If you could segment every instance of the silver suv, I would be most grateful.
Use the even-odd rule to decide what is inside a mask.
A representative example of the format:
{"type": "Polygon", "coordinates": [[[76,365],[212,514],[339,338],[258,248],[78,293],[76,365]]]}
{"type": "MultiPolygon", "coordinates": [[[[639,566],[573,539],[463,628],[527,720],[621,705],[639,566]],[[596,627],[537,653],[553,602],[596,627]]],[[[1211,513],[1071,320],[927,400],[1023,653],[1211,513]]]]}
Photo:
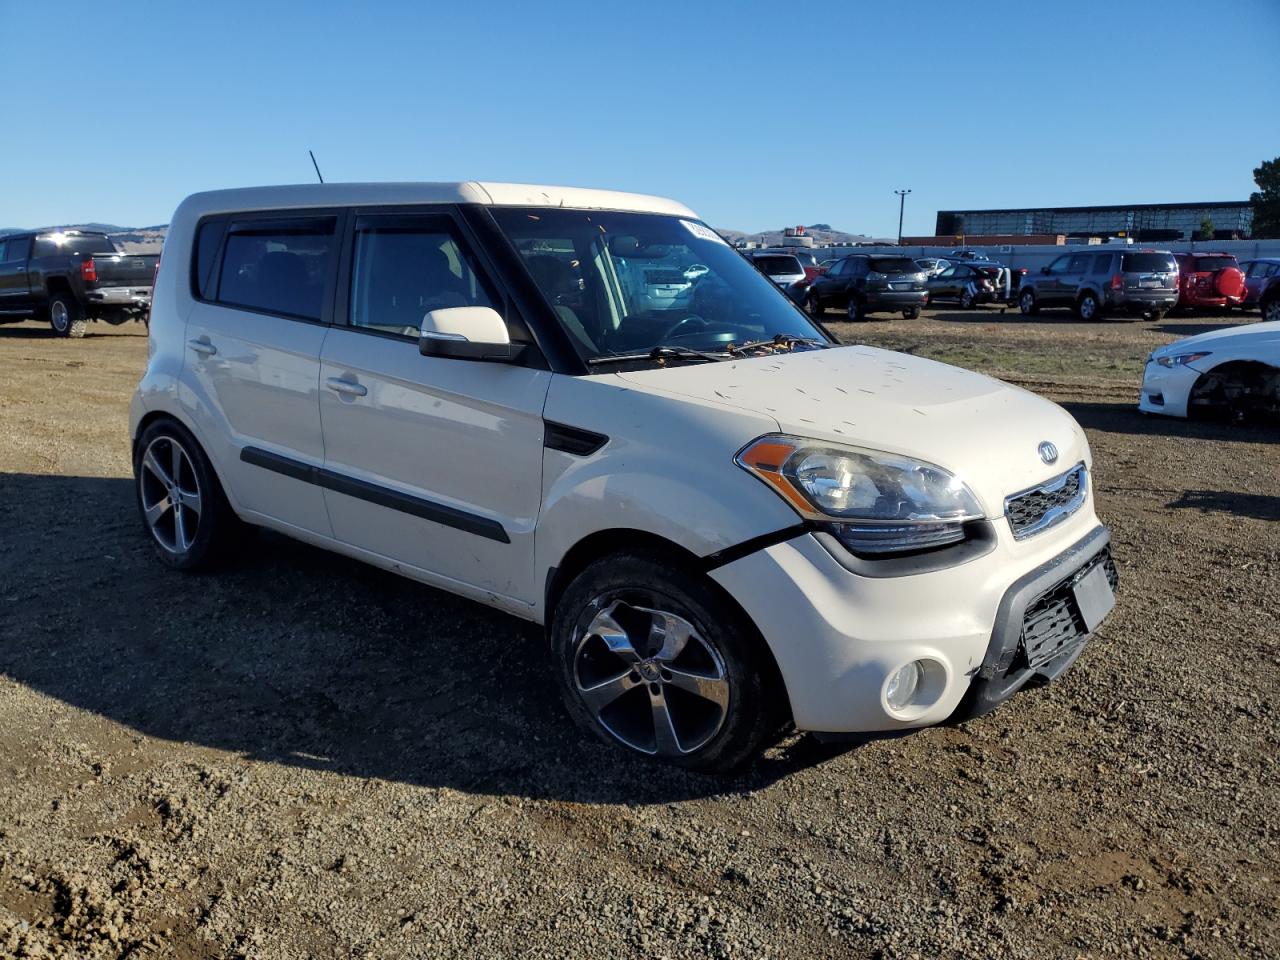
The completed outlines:
{"type": "Polygon", "coordinates": [[[1178,295],[1178,269],[1176,261],[1169,251],[1143,250],[1073,252],[1061,255],[1037,274],[1027,276],[1022,283],[1018,299],[1022,315],[1034,315],[1042,307],[1072,307],[1083,321],[1095,320],[1110,312],[1125,312],[1159,320],[1176,304],[1178,295]]]}

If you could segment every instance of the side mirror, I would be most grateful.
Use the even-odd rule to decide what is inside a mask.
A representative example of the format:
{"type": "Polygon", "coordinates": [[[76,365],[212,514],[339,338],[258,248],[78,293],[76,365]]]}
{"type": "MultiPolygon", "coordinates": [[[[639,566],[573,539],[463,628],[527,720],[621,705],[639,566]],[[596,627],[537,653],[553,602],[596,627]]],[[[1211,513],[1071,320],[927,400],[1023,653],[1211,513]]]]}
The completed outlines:
{"type": "Polygon", "coordinates": [[[1040,270],[1040,274],[1048,275],[1050,272],[1050,266],[1043,266],[1040,270]]]}
{"type": "Polygon", "coordinates": [[[470,306],[439,309],[430,311],[424,316],[420,330],[419,349],[421,355],[484,361],[508,362],[516,359],[524,352],[524,344],[511,344],[506,324],[498,313],[490,307],[470,306]]]}

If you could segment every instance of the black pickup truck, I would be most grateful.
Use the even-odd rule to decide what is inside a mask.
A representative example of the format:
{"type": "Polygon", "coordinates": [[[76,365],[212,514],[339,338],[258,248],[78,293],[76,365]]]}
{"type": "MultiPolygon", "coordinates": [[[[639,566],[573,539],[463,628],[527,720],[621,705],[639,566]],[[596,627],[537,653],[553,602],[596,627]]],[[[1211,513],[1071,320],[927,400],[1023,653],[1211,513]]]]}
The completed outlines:
{"type": "Polygon", "coordinates": [[[148,320],[154,278],[159,257],[155,254],[122,254],[106,234],[84,231],[48,231],[0,236],[0,323],[18,321],[32,316],[48,320],[57,336],[83,337],[89,320],[100,319],[114,325],[133,319],[148,320]]]}

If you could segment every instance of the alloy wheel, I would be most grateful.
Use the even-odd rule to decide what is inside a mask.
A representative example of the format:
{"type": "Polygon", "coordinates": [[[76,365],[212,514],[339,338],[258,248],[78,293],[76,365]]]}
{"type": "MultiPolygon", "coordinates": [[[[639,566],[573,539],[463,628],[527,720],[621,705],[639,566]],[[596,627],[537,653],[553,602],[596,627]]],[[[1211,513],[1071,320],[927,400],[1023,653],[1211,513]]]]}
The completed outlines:
{"type": "Polygon", "coordinates": [[[1022,313],[1029,314],[1034,306],[1034,295],[1029,291],[1023,293],[1020,299],[1020,308],[1022,313]]]}
{"type": "Polygon", "coordinates": [[[153,536],[163,549],[175,554],[185,554],[195,541],[202,513],[202,499],[199,484],[191,458],[178,441],[171,436],[163,435],[152,440],[143,455],[139,474],[140,494],[145,521],[153,536]]]}
{"type": "Polygon", "coordinates": [[[1280,296],[1268,302],[1264,307],[1262,312],[1264,321],[1269,322],[1280,322],[1280,296]]]}
{"type": "Polygon", "coordinates": [[[1097,304],[1092,296],[1086,296],[1081,300],[1080,307],[1080,314],[1082,319],[1087,320],[1093,319],[1096,313],[1097,304]]]}
{"type": "Polygon", "coordinates": [[[614,592],[597,597],[588,607],[589,622],[579,627],[574,641],[572,678],[576,694],[600,727],[627,747],[652,756],[676,757],[693,753],[711,741],[724,725],[730,702],[730,685],[722,656],[685,617],[661,608],[661,599],[614,592]]]}
{"type": "Polygon", "coordinates": [[[50,316],[51,324],[56,332],[63,333],[68,329],[69,323],[69,312],[65,303],[61,300],[55,298],[50,305],[50,316]]]}

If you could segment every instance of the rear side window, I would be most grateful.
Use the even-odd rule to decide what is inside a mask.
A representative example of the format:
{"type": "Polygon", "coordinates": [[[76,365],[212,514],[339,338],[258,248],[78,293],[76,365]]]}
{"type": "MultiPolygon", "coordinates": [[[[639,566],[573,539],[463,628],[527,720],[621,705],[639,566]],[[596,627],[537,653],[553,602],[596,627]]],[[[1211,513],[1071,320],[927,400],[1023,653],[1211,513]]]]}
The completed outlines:
{"type": "Polygon", "coordinates": [[[430,310],[469,306],[497,307],[495,300],[483,284],[471,258],[460,241],[449,230],[432,228],[386,228],[358,225],[355,236],[354,260],[351,279],[350,322],[353,326],[417,339],[423,318],[430,310]]]}
{"type": "Polygon", "coordinates": [[[1127,253],[1123,255],[1122,271],[1128,273],[1145,273],[1174,272],[1178,269],[1176,263],[1172,257],[1166,254],[1146,253],[1127,253]]]}
{"type": "Polygon", "coordinates": [[[212,299],[213,269],[215,258],[227,226],[225,217],[202,221],[197,230],[192,260],[192,282],[193,294],[202,299],[212,299]]]}
{"type": "Polygon", "coordinates": [[[312,320],[321,320],[325,287],[335,256],[335,217],[278,221],[247,221],[230,224],[225,242],[216,296],[217,302],[267,313],[312,320]]]}
{"type": "Polygon", "coordinates": [[[1111,253],[1095,255],[1093,269],[1094,274],[1104,274],[1110,271],[1112,257],[1111,253]]]}
{"type": "Polygon", "coordinates": [[[118,252],[110,239],[105,236],[99,235],[53,233],[48,235],[36,237],[34,257],[43,257],[72,254],[89,255],[98,253],[113,254],[118,252]]]}

